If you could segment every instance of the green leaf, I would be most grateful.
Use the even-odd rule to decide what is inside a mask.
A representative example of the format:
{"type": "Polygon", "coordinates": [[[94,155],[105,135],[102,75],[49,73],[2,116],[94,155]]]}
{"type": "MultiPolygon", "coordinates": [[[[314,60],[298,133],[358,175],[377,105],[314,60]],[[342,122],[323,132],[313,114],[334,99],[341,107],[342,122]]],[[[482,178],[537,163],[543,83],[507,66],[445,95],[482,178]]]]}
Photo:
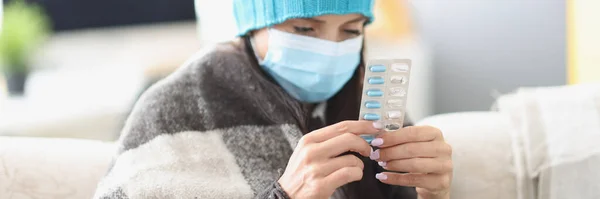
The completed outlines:
{"type": "Polygon", "coordinates": [[[4,20],[0,35],[0,65],[5,72],[26,72],[30,69],[27,66],[27,60],[32,53],[48,36],[50,32],[50,23],[48,17],[38,5],[25,3],[23,0],[14,0],[6,5],[4,12],[4,20]]]}

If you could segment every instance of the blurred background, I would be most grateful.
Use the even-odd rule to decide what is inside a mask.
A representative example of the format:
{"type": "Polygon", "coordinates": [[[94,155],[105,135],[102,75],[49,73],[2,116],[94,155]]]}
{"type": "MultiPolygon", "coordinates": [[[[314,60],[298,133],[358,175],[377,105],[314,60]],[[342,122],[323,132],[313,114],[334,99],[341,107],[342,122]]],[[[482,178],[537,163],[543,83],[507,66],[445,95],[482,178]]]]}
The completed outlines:
{"type": "MultiPolygon", "coordinates": [[[[408,113],[413,121],[442,128],[446,139],[454,148],[455,175],[451,198],[469,199],[490,198],[535,199],[600,198],[600,173],[596,171],[600,163],[600,149],[596,143],[600,138],[600,87],[577,87],[600,81],[600,0],[376,0],[375,9],[376,20],[366,31],[367,58],[408,58],[413,60],[408,106],[408,113]],[[500,112],[496,108],[503,97],[518,103],[536,98],[540,103],[521,107],[508,103],[501,104],[500,112]],[[531,169],[533,165],[550,160],[560,163],[551,168],[542,166],[531,169]],[[524,87],[537,94],[530,99],[526,92],[519,92],[524,87]],[[554,161],[574,154],[576,161],[554,161]],[[577,149],[566,155],[562,152],[570,147],[577,149]],[[539,118],[533,117],[535,111],[546,114],[539,118]]],[[[17,0],[4,0],[1,5],[0,60],[0,179],[0,198],[90,198],[99,179],[105,174],[115,149],[113,143],[118,137],[126,118],[140,94],[151,85],[175,70],[196,52],[215,43],[233,39],[235,32],[230,0],[17,0]]]]}
{"type": "Polygon", "coordinates": [[[67,137],[113,140],[117,137],[123,122],[138,96],[147,87],[157,80],[167,75],[203,46],[198,38],[193,0],[172,0],[124,1],[117,0],[97,1],[64,0],[54,1],[34,0],[20,1],[4,0],[4,20],[1,37],[3,75],[0,85],[0,135],[67,137]]]}
{"type": "MultiPolygon", "coordinates": [[[[231,11],[231,1],[197,0],[196,8],[193,0],[149,0],[144,2],[111,0],[101,1],[61,0],[52,1],[36,0],[18,1],[4,0],[4,18],[1,51],[3,76],[0,82],[0,135],[70,137],[112,140],[116,138],[123,122],[139,94],[152,83],[173,71],[195,52],[210,44],[231,39],[235,31],[231,11]]],[[[587,19],[595,18],[586,16],[586,6],[579,6],[581,16],[574,16],[574,20],[567,23],[568,3],[563,0],[532,0],[520,1],[490,0],[486,1],[454,0],[445,1],[433,0],[381,0],[376,3],[376,21],[367,32],[368,58],[412,58],[415,64],[409,99],[409,115],[416,121],[435,114],[463,111],[489,110],[497,96],[525,86],[546,86],[559,85],[597,78],[585,76],[585,72],[578,76],[577,65],[589,65],[574,60],[598,60],[580,57],[586,55],[585,50],[569,50],[568,43],[577,43],[579,48],[593,45],[588,40],[594,33],[587,31],[573,31],[570,38],[567,33],[579,22],[584,27],[587,19]]]]}

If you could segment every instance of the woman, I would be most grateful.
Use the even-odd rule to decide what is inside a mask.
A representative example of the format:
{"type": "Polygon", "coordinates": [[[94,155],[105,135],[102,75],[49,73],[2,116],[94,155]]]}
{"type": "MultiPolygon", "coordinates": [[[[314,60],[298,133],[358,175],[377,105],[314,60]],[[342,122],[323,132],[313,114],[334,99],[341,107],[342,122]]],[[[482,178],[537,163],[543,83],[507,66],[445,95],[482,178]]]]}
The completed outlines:
{"type": "Polygon", "coordinates": [[[452,171],[451,148],[444,141],[441,133],[437,128],[416,126],[381,135],[370,143],[376,150],[357,135],[377,133],[381,127],[377,122],[357,121],[364,66],[362,56],[364,26],[372,21],[372,0],[234,0],[234,11],[240,37],[232,42],[221,44],[193,58],[175,73],[152,87],[140,99],[129,118],[120,139],[121,148],[108,175],[99,185],[95,198],[360,198],[418,198],[448,198],[452,171]]]}

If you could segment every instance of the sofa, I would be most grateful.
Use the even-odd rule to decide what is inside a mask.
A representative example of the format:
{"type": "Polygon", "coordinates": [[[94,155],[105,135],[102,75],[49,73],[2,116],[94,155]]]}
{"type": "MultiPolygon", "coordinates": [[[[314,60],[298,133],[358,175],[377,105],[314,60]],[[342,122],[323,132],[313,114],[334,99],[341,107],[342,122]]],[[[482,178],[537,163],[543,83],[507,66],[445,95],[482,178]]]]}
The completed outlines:
{"type": "MultiPolygon", "coordinates": [[[[0,137],[0,198],[23,199],[45,198],[50,199],[68,199],[91,198],[97,183],[107,171],[115,150],[113,143],[100,141],[79,139],[18,137],[0,137]]],[[[424,119],[419,124],[436,126],[444,131],[446,139],[454,148],[455,169],[452,190],[452,198],[471,199],[517,198],[517,186],[510,149],[510,139],[506,131],[506,121],[499,113],[491,112],[466,112],[434,116],[424,119]]]]}
{"type": "MultiPolygon", "coordinates": [[[[495,111],[454,113],[431,116],[419,121],[416,125],[431,125],[441,129],[447,142],[453,146],[454,175],[451,190],[451,199],[591,199],[600,198],[600,174],[597,170],[600,166],[600,147],[597,143],[600,139],[600,84],[582,85],[550,88],[520,89],[516,93],[502,96],[497,100],[495,111]]],[[[96,185],[106,172],[116,151],[114,143],[80,139],[20,137],[0,137],[0,198],[21,199],[47,198],[52,199],[68,199],[89,198],[93,195],[96,185]]]]}

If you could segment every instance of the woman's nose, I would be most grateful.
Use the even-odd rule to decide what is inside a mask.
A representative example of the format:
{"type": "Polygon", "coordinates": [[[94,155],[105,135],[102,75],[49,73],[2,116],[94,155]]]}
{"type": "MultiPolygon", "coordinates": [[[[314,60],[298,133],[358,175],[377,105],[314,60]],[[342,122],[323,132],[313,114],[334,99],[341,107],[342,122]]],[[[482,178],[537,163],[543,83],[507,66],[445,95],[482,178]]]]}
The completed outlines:
{"type": "Polygon", "coordinates": [[[324,34],[321,38],[322,39],[331,41],[338,42],[345,40],[347,38],[345,38],[341,35],[337,33],[326,33],[328,34],[324,34]]]}

